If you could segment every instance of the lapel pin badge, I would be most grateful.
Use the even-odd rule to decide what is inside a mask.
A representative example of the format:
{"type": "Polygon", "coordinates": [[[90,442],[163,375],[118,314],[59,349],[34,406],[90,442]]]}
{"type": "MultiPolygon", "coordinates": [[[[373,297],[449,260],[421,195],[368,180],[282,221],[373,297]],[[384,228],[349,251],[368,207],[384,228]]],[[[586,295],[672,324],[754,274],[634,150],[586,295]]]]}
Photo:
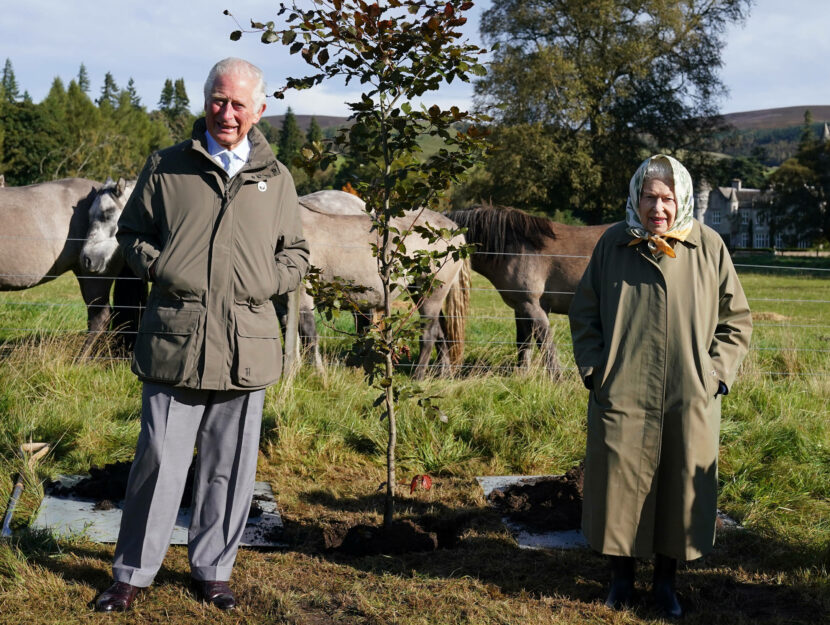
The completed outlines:
{"type": "Polygon", "coordinates": [[[265,192],[267,189],[267,185],[265,181],[260,181],[257,186],[258,186],[258,190],[261,192],[265,192]]]}

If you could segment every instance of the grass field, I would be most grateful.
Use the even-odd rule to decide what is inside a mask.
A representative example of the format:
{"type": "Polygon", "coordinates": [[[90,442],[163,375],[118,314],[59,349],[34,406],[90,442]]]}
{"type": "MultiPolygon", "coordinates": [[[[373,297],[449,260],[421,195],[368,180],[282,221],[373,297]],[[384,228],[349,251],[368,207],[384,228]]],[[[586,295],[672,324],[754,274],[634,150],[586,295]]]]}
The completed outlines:
{"type": "MultiPolygon", "coordinates": [[[[448,422],[425,419],[414,406],[404,405],[399,434],[399,479],[426,472],[434,476],[433,490],[402,494],[399,513],[463,519],[465,528],[458,545],[431,553],[353,558],[323,550],[323,533],[347,523],[381,520],[379,486],[384,478],[385,428],[371,408],[373,396],[357,371],[337,363],[346,348],[341,336],[324,339],[324,352],[332,362],[323,376],[305,368],[291,384],[268,389],[257,477],[272,484],[284,517],[289,548],[277,551],[242,549],[232,580],[242,605],[234,614],[220,614],[196,601],[189,592],[186,549],[173,546],[155,585],[138,599],[132,612],[122,616],[94,615],[88,604],[109,582],[112,547],[77,538],[63,541],[25,529],[38,504],[42,479],[86,471],[91,465],[131,459],[138,431],[139,386],[124,360],[110,358],[105,347],[95,361],[78,362],[73,358],[83,339],[85,315],[74,278],[66,277],[25,292],[0,294],[0,500],[7,501],[13,475],[22,467],[13,452],[26,439],[51,441],[54,450],[29,478],[15,517],[16,537],[0,545],[0,623],[156,623],[437,624],[646,623],[658,620],[647,599],[651,567],[641,567],[637,583],[644,600],[629,612],[614,613],[602,605],[608,577],[605,560],[586,550],[544,552],[520,550],[486,503],[473,478],[478,475],[562,473],[583,457],[586,394],[574,371],[566,318],[551,317],[566,378],[553,384],[542,371],[514,372],[513,316],[483,279],[476,276],[464,368],[454,380],[431,379],[424,385],[438,400],[448,422]]],[[[755,320],[753,349],[723,406],[720,507],[746,528],[721,534],[713,554],[682,567],[677,582],[689,623],[817,623],[830,621],[830,424],[830,276],[825,272],[740,268],[755,320]]]]}

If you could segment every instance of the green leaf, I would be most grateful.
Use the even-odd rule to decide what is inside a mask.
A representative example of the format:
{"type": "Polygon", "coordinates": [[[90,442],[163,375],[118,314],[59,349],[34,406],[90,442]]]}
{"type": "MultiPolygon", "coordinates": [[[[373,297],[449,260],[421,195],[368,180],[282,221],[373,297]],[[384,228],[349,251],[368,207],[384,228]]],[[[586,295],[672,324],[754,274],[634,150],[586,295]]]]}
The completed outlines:
{"type": "Polygon", "coordinates": [[[266,31],[262,33],[261,38],[262,43],[266,44],[270,44],[275,42],[279,40],[278,34],[273,31],[266,31]]]}
{"type": "Polygon", "coordinates": [[[242,35],[242,31],[238,30],[234,31],[230,34],[230,39],[233,41],[237,41],[241,39],[242,35]]]}

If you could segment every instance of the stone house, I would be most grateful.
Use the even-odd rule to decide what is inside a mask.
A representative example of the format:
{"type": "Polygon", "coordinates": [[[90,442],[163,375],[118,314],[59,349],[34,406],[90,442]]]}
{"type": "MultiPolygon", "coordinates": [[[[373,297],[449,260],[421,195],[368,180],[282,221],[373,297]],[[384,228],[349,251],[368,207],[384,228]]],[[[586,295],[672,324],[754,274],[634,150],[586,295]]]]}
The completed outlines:
{"type": "MultiPolygon", "coordinates": [[[[784,248],[785,243],[781,234],[777,234],[774,241],[770,241],[769,229],[765,222],[762,205],[766,198],[761,190],[743,187],[740,179],[732,179],[730,186],[712,188],[705,180],[695,191],[694,197],[695,207],[695,218],[719,232],[730,249],[739,248],[784,248]]],[[[830,125],[825,122],[820,140],[825,143],[830,142],[830,125]]],[[[809,247],[809,240],[798,240],[798,247],[804,248],[809,247]]]]}
{"type": "MultiPolygon", "coordinates": [[[[730,186],[712,188],[704,181],[695,191],[694,199],[695,205],[695,218],[716,230],[723,238],[729,248],[756,248],[785,247],[781,234],[776,235],[774,242],[770,240],[769,229],[765,222],[762,204],[765,198],[762,190],[743,187],[740,179],[732,179],[730,186]]],[[[808,241],[800,241],[799,247],[808,247],[808,241]]]]}

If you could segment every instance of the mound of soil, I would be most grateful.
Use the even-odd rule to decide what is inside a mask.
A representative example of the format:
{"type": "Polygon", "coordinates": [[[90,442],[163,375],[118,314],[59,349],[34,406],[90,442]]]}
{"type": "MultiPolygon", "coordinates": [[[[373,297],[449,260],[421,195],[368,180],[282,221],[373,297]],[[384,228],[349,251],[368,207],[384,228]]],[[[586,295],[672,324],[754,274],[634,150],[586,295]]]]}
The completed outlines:
{"type": "MultiPolygon", "coordinates": [[[[89,472],[89,477],[81,480],[73,486],[65,486],[59,481],[50,482],[44,486],[47,494],[58,497],[73,497],[96,500],[95,510],[108,510],[115,507],[114,502],[121,501],[125,497],[131,462],[118,462],[104,465],[103,467],[90,467],[89,472]]],[[[195,461],[189,468],[180,507],[187,508],[191,506],[195,465],[195,461]]],[[[261,516],[263,511],[257,502],[258,497],[254,496],[249,513],[249,519],[261,516]]]]}
{"type": "MultiPolygon", "coordinates": [[[[46,488],[47,494],[59,497],[75,497],[89,499],[99,502],[106,501],[113,502],[123,500],[125,496],[128,478],[132,462],[117,462],[98,467],[94,466],[89,469],[89,477],[81,480],[73,486],[65,486],[58,481],[47,483],[46,488]]],[[[189,507],[192,499],[192,490],[195,467],[192,463],[188,471],[185,489],[182,498],[181,507],[189,507]]]]}
{"type": "Polygon", "coordinates": [[[494,489],[488,496],[488,501],[512,522],[525,526],[529,531],[540,532],[574,530],[580,529],[582,513],[584,466],[580,463],[562,476],[556,476],[524,480],[520,483],[504,489],[494,489]]]}
{"type": "Polygon", "coordinates": [[[438,549],[448,549],[456,547],[462,534],[470,525],[473,518],[473,514],[463,514],[453,518],[440,518],[425,516],[413,519],[396,520],[388,527],[364,524],[353,525],[343,524],[326,526],[323,531],[323,546],[325,550],[355,556],[386,554],[398,554],[431,551],[438,549]]]}

